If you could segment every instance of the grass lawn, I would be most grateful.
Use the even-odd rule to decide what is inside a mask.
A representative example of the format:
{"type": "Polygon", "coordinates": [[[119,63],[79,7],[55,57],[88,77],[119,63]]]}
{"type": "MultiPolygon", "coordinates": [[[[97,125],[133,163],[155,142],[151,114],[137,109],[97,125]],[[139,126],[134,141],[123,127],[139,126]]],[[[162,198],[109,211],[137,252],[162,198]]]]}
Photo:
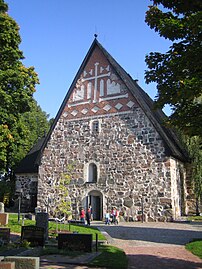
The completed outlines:
{"type": "MultiPolygon", "coordinates": [[[[195,255],[202,259],[202,237],[201,239],[197,239],[192,242],[191,242],[187,244],[186,244],[185,248],[191,252],[195,255]]],[[[202,222],[202,216],[189,216],[188,219],[190,221],[202,222]]]]}
{"type": "MultiPolygon", "coordinates": [[[[89,266],[122,269],[126,269],[128,264],[127,257],[124,251],[116,247],[108,245],[99,244],[98,251],[102,253],[89,263],[89,266]]],[[[49,222],[49,236],[55,238],[57,231],[69,231],[81,233],[93,234],[93,239],[94,241],[98,233],[98,240],[107,240],[98,229],[94,227],[85,226],[81,225],[70,224],[58,224],[54,222],[49,222]]],[[[43,255],[60,254],[60,255],[75,256],[83,255],[83,252],[71,252],[67,250],[58,250],[57,246],[53,247],[45,246],[39,256],[43,255]]],[[[9,214],[9,221],[8,226],[11,230],[11,233],[21,233],[22,218],[18,224],[18,214],[9,214]]],[[[29,225],[35,225],[35,221],[24,219],[24,226],[29,225]]],[[[15,248],[14,244],[10,244],[11,245],[6,247],[10,248],[15,248]]],[[[5,246],[0,248],[0,252],[5,250],[5,246]]]]}
{"type": "MultiPolygon", "coordinates": [[[[127,262],[127,257],[124,251],[116,247],[108,245],[99,245],[98,247],[98,251],[102,253],[101,254],[88,264],[89,266],[98,267],[113,268],[120,269],[127,269],[128,261],[127,262]]],[[[82,252],[83,253],[76,251],[69,251],[64,249],[62,250],[58,250],[57,248],[49,247],[45,247],[40,254],[40,256],[45,255],[52,255],[57,254],[64,255],[72,257],[75,257],[80,255],[84,253],[82,252]]]]}
{"type": "Polygon", "coordinates": [[[90,263],[88,264],[91,266],[96,266],[118,269],[126,269],[128,265],[128,262],[127,257],[124,251],[116,247],[108,245],[101,245],[103,246],[99,246],[99,251],[103,252],[90,263]]]}
{"type": "Polygon", "coordinates": [[[199,240],[194,240],[194,241],[187,244],[186,244],[185,248],[191,252],[195,255],[202,259],[202,239],[197,239],[199,240]]]}
{"type": "MultiPolygon", "coordinates": [[[[106,240],[106,239],[103,235],[96,227],[91,227],[82,225],[78,225],[70,224],[72,225],[66,224],[58,224],[55,222],[51,222],[53,221],[49,222],[49,235],[56,236],[57,234],[56,230],[57,231],[69,231],[69,230],[73,232],[75,231],[79,233],[92,234],[93,236],[93,240],[95,240],[96,236],[97,233],[98,235],[98,240],[106,240]]],[[[9,219],[8,226],[11,230],[11,232],[19,233],[20,235],[21,231],[22,219],[20,221],[20,225],[18,222],[18,215],[16,214],[10,214],[9,212],[9,219]]],[[[35,225],[35,221],[25,219],[24,222],[24,226],[31,225],[35,225]]]]}
{"type": "Polygon", "coordinates": [[[201,221],[202,223],[202,216],[189,216],[188,219],[190,221],[201,221]]]}

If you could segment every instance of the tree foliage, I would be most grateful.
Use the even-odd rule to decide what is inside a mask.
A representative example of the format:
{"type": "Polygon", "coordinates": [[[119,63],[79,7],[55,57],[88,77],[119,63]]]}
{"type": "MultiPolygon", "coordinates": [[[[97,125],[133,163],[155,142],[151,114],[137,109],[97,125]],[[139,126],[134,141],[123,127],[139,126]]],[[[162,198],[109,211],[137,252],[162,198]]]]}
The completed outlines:
{"type": "Polygon", "coordinates": [[[34,67],[25,67],[22,62],[24,58],[23,53],[19,48],[21,41],[19,33],[19,27],[15,21],[7,14],[8,7],[4,0],[0,0],[0,186],[0,201],[5,193],[12,193],[14,190],[14,180],[13,173],[14,169],[31,148],[35,142],[47,132],[49,127],[48,116],[37,104],[33,97],[35,91],[35,87],[39,82],[37,74],[34,69],[34,67]]]}
{"type": "Polygon", "coordinates": [[[65,217],[71,214],[70,208],[71,210],[71,201],[69,195],[68,186],[71,180],[74,167],[74,165],[72,164],[68,164],[64,172],[60,174],[58,180],[55,181],[52,186],[52,191],[49,195],[49,204],[51,216],[52,215],[60,217],[61,217],[62,214],[65,217]]]}
{"type": "Polygon", "coordinates": [[[18,139],[19,145],[15,152],[12,153],[14,153],[12,158],[13,162],[12,165],[13,167],[17,165],[22,158],[24,158],[27,153],[38,140],[38,139],[43,137],[48,131],[50,127],[50,124],[48,119],[49,115],[45,112],[44,112],[34,99],[31,104],[30,111],[28,112],[22,113],[18,123],[21,124],[23,132],[19,135],[18,139]]]}
{"type": "Polygon", "coordinates": [[[5,4],[3,0],[0,0],[0,77],[0,168],[6,171],[12,167],[10,160],[15,157],[14,153],[16,153],[18,148],[23,143],[23,139],[27,134],[21,119],[23,113],[30,111],[33,101],[33,94],[35,91],[35,86],[39,81],[33,67],[26,68],[22,62],[23,58],[23,54],[19,47],[21,40],[19,33],[19,28],[16,22],[7,14],[8,8],[7,4],[5,4]]]}
{"type": "Polygon", "coordinates": [[[59,181],[59,185],[57,187],[57,191],[59,195],[60,199],[59,199],[57,204],[56,206],[56,210],[60,215],[63,214],[65,215],[65,217],[71,214],[70,209],[71,202],[70,201],[68,189],[68,184],[70,183],[71,177],[71,172],[73,168],[73,166],[72,165],[68,165],[67,170],[67,172],[61,174],[61,177],[59,181]]]}
{"type": "Polygon", "coordinates": [[[168,124],[178,127],[185,134],[192,136],[202,136],[202,56],[202,48],[201,44],[202,36],[202,2],[199,0],[191,1],[193,0],[154,0],[146,14],[146,23],[161,36],[171,41],[172,44],[166,53],[152,52],[146,56],[146,62],[148,69],[145,74],[146,83],[156,82],[158,93],[156,99],[156,106],[162,108],[165,104],[169,104],[173,111],[172,115],[169,117],[168,124]]]}
{"type": "MultiPolygon", "coordinates": [[[[195,195],[196,196],[197,206],[202,202],[202,151],[200,147],[200,138],[196,136],[191,138],[186,136],[183,136],[183,140],[184,140],[187,146],[190,156],[192,160],[192,172],[191,174],[192,178],[191,178],[195,195]]],[[[196,213],[200,213],[197,211],[200,209],[196,208],[196,213]]]]}

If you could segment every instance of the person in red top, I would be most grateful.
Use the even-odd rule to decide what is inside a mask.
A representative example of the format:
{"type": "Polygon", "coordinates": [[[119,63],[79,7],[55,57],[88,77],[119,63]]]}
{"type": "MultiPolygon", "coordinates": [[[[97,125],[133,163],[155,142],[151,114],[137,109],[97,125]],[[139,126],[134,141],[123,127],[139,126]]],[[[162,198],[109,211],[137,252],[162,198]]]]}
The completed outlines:
{"type": "Polygon", "coordinates": [[[84,208],[81,208],[80,215],[80,220],[85,223],[85,212],[84,208]]]}

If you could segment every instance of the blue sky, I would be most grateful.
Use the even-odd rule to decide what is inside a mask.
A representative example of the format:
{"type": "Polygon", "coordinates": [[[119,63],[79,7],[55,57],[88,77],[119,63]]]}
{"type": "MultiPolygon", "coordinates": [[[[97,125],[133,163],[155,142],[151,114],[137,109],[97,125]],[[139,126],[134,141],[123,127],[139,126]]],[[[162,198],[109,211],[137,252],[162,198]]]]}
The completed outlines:
{"type": "MultiPolygon", "coordinates": [[[[20,33],[22,40],[20,47],[24,54],[25,58],[24,63],[26,67],[35,66],[35,71],[39,74],[40,83],[37,87],[37,91],[34,96],[41,108],[48,113],[51,117],[55,117],[58,110],[84,58],[94,39],[94,33],[98,34],[98,40],[105,48],[132,77],[139,80],[139,85],[154,99],[156,92],[156,88],[154,83],[147,85],[144,79],[144,71],[146,70],[145,55],[153,51],[164,52],[168,50],[169,42],[150,29],[145,22],[145,13],[152,2],[148,0],[96,0],[27,0],[4,0],[9,6],[9,15],[17,22],[20,27],[20,33]]],[[[165,109],[166,114],[170,113],[170,109],[165,109]]]]}

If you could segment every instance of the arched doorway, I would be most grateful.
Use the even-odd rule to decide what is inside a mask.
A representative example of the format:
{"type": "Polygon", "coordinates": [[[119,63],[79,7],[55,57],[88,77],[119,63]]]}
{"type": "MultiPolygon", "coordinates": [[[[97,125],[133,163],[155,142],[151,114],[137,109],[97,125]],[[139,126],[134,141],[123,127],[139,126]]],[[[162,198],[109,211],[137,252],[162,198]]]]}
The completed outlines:
{"type": "Polygon", "coordinates": [[[101,193],[101,192],[93,190],[89,192],[87,197],[86,198],[86,202],[87,208],[90,204],[92,206],[93,220],[102,220],[103,216],[103,197],[101,193]]]}

